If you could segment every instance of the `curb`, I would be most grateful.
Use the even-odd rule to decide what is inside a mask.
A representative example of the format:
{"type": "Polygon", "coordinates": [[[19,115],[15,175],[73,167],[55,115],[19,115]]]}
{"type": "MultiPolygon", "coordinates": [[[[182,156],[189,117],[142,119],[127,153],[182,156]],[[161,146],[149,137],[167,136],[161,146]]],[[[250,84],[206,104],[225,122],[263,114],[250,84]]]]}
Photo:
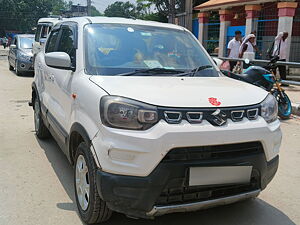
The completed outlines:
{"type": "Polygon", "coordinates": [[[292,103],[292,114],[300,116],[300,103],[292,103]]]}

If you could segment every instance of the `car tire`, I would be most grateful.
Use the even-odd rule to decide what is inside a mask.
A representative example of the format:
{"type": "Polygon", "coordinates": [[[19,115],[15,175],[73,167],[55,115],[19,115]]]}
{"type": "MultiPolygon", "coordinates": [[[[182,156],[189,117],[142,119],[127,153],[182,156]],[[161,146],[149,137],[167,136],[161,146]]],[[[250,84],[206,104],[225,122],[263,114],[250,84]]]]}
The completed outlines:
{"type": "Polygon", "coordinates": [[[37,95],[34,100],[34,121],[36,136],[40,139],[46,139],[50,137],[51,136],[49,131],[44,122],[42,118],[40,103],[39,97],[37,95]]]}
{"type": "Polygon", "coordinates": [[[74,180],[75,196],[78,209],[81,218],[85,223],[90,225],[99,223],[107,221],[112,215],[112,211],[108,208],[106,204],[100,197],[97,189],[96,180],[96,173],[97,167],[95,163],[94,159],[89,149],[85,143],[81,143],[78,147],[76,152],[74,170],[74,180]]]}
{"type": "Polygon", "coordinates": [[[17,76],[21,76],[22,74],[23,73],[19,71],[18,66],[18,62],[16,59],[15,64],[15,71],[17,76]]]}
{"type": "Polygon", "coordinates": [[[12,64],[9,63],[9,70],[12,71],[14,70],[14,67],[10,65],[12,64]]]}

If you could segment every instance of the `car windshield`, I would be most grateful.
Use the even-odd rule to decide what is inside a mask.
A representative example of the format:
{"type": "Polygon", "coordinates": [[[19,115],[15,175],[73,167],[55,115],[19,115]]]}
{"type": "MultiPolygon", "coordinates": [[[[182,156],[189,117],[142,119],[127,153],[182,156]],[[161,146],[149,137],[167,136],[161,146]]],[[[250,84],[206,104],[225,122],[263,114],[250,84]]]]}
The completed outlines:
{"type": "MultiPolygon", "coordinates": [[[[205,69],[197,71],[196,76],[215,77],[220,75],[213,64],[209,59],[207,55],[190,33],[186,31],[159,27],[137,25],[115,24],[90,24],[85,26],[84,35],[85,33],[85,59],[86,73],[94,75],[119,75],[125,73],[137,71],[147,71],[147,69],[160,68],[163,74],[165,68],[169,72],[163,75],[174,76],[170,71],[175,70],[179,77],[178,71],[189,72],[205,65],[205,69]]],[[[134,73],[131,75],[143,75],[138,73],[134,73]]]]}
{"type": "Polygon", "coordinates": [[[25,49],[32,49],[32,47],[34,39],[33,37],[21,37],[20,40],[20,48],[25,49]]]}

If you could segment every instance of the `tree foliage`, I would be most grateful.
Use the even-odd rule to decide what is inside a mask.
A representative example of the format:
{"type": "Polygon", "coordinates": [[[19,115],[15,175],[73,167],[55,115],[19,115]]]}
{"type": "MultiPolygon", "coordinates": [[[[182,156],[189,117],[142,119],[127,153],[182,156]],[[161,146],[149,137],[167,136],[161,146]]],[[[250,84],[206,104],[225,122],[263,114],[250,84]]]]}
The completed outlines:
{"type": "Polygon", "coordinates": [[[133,4],[128,1],[126,2],[117,1],[107,7],[104,12],[104,15],[110,17],[123,17],[128,18],[133,17],[137,17],[139,14],[137,7],[133,4]]]}
{"type": "Polygon", "coordinates": [[[42,17],[46,17],[50,14],[54,14],[59,15],[61,11],[66,9],[69,5],[63,0],[29,0],[31,1],[25,0],[0,0],[0,6],[1,4],[0,13],[0,35],[3,35],[4,32],[9,30],[23,32],[32,32],[32,28],[36,26],[38,19],[42,17]]]}
{"type": "Polygon", "coordinates": [[[167,22],[167,16],[162,13],[158,11],[154,12],[151,10],[152,4],[150,1],[141,1],[137,0],[137,4],[135,5],[129,2],[130,1],[124,2],[118,1],[110,5],[105,9],[104,14],[105,16],[112,17],[119,17],[132,18],[132,17],[140,19],[156,21],[165,22],[167,22]]]}
{"type": "Polygon", "coordinates": [[[95,6],[91,6],[91,16],[103,16],[103,14],[98,11],[95,6]]]}

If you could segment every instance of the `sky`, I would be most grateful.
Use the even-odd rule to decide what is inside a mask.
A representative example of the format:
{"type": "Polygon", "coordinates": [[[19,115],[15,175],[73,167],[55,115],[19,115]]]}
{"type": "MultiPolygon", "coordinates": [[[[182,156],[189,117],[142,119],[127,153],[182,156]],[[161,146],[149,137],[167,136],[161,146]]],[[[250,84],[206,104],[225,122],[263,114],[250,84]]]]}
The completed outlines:
{"type": "MultiPolygon", "coordinates": [[[[92,0],[92,5],[94,5],[100,12],[104,12],[104,11],[108,5],[109,5],[117,1],[122,1],[124,2],[129,1],[133,3],[137,3],[136,2],[135,0],[92,0]]],[[[79,4],[85,6],[87,5],[87,1],[85,0],[72,0],[73,4],[79,4]]]]}

